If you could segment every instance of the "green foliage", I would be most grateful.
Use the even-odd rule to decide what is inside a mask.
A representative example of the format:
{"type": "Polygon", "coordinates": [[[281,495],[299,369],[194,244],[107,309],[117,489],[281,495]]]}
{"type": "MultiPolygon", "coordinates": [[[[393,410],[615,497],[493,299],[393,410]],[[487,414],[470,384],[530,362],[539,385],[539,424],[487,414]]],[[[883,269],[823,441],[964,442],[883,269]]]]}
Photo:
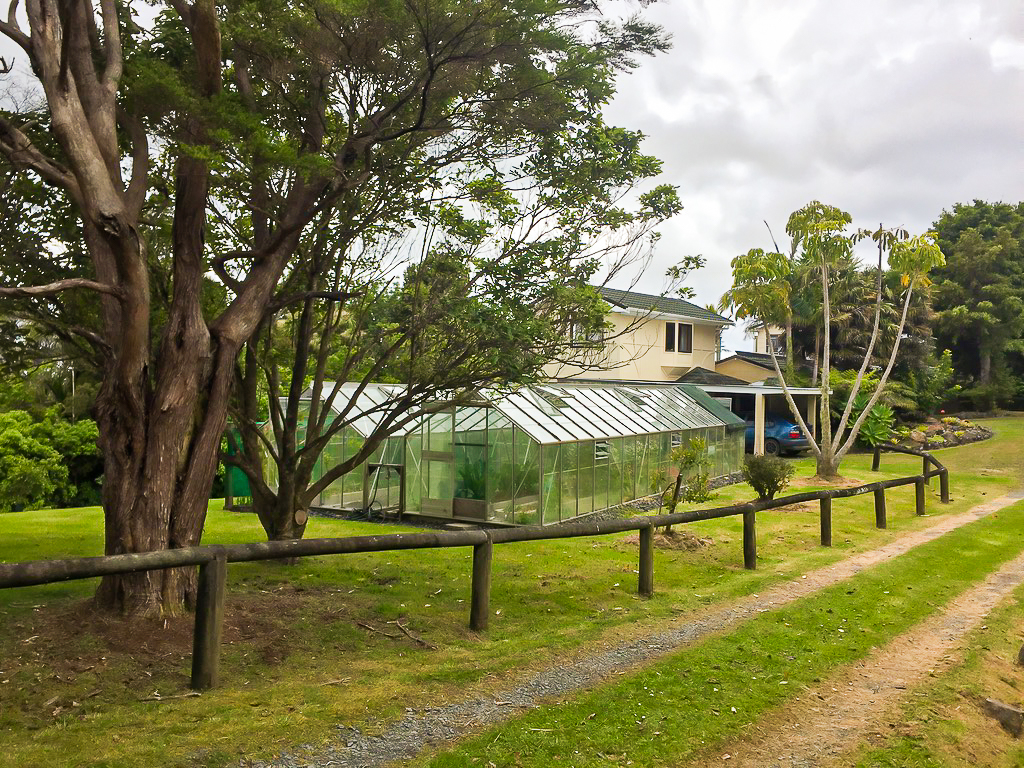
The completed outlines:
{"type": "Polygon", "coordinates": [[[702,438],[691,438],[687,445],[681,445],[673,449],[670,455],[671,462],[677,465],[679,475],[683,480],[678,501],[675,497],[675,484],[671,485],[663,495],[663,501],[668,507],[669,514],[673,512],[679,500],[691,503],[699,503],[713,498],[710,485],[710,464],[707,454],[707,442],[702,438]]]}
{"type": "Polygon", "coordinates": [[[97,502],[99,498],[97,479],[101,471],[95,422],[88,419],[73,423],[60,418],[55,409],[50,409],[40,421],[25,411],[16,410],[0,413],[0,511],[27,508],[74,506],[97,502]]]}
{"type": "Polygon", "coordinates": [[[460,498],[482,500],[486,499],[486,465],[483,460],[477,461],[463,461],[458,467],[455,497],[460,498]]]}
{"type": "Polygon", "coordinates": [[[794,463],[776,456],[751,456],[746,458],[742,470],[743,478],[753,489],[757,493],[759,501],[772,499],[787,486],[795,471],[794,463]]]}
{"type": "Polygon", "coordinates": [[[943,211],[935,225],[946,263],[934,274],[933,303],[936,317],[935,332],[938,345],[952,351],[952,363],[958,379],[964,386],[962,394],[976,410],[990,410],[1011,400],[1017,394],[1017,381],[1024,372],[1024,357],[1017,353],[1024,329],[1024,203],[1009,205],[975,200],[971,205],[956,204],[951,211],[943,211]]]}
{"type": "MultiPolygon", "coordinates": [[[[892,435],[895,418],[892,408],[883,403],[876,403],[868,414],[857,436],[858,442],[863,445],[872,447],[888,441],[892,435]]],[[[870,397],[867,393],[861,393],[856,397],[851,414],[852,419],[858,418],[866,406],[870,397]]]]}
{"type": "Polygon", "coordinates": [[[51,498],[55,497],[68,481],[67,469],[63,466],[60,455],[55,448],[34,434],[32,417],[24,411],[10,411],[0,415],[0,512],[8,512],[14,509],[42,507],[51,498]]]}

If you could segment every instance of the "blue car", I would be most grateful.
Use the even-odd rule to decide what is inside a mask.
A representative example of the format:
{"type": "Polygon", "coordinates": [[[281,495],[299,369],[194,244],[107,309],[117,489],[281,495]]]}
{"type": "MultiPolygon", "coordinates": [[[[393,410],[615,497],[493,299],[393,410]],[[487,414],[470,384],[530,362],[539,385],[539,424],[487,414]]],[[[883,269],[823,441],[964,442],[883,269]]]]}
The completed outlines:
{"type": "MultiPolygon", "coordinates": [[[[795,454],[809,449],[810,445],[800,426],[793,421],[791,417],[779,414],[765,414],[765,441],[764,450],[766,455],[795,454]]],[[[754,421],[752,416],[747,416],[746,421],[745,446],[747,452],[753,452],[754,446],[754,421]]]]}

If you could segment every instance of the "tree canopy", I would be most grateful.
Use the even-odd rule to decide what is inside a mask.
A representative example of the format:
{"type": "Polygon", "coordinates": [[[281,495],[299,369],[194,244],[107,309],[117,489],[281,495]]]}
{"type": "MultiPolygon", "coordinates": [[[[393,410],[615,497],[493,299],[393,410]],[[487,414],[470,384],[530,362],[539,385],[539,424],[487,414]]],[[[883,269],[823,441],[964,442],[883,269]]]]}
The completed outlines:
{"type": "MultiPolygon", "coordinates": [[[[193,545],[199,542],[240,353],[274,308],[302,301],[313,291],[297,277],[309,234],[330,215],[346,216],[351,232],[368,233],[383,219],[413,224],[424,196],[443,196],[453,173],[463,166],[499,168],[529,153],[542,141],[590,123],[612,94],[616,73],[668,45],[664,33],[638,16],[616,21],[601,16],[599,3],[564,0],[373,0],[355,3],[175,0],[155,5],[156,17],[142,18],[129,5],[85,0],[26,0],[23,13],[0,21],[0,32],[26,55],[43,103],[36,108],[0,110],[0,152],[17,182],[6,202],[39,216],[49,209],[69,211],[77,232],[64,237],[72,249],[43,248],[33,269],[5,269],[0,294],[12,301],[61,303],[61,331],[92,352],[102,383],[94,406],[104,460],[103,499],[107,554],[193,545]],[[384,193],[408,206],[376,206],[384,193]]],[[[178,570],[105,578],[98,603],[128,612],[148,614],[177,610],[194,590],[194,573],[178,570]]],[[[614,134],[597,137],[606,155],[616,151],[614,134]]]]}

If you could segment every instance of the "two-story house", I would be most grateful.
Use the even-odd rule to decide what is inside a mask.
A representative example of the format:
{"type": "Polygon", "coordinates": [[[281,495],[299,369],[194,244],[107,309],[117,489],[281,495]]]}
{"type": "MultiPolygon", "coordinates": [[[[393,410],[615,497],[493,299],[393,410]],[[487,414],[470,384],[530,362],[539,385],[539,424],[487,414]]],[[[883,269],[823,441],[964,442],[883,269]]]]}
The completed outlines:
{"type": "Polygon", "coordinates": [[[605,332],[603,349],[596,354],[588,353],[588,365],[552,364],[545,372],[553,378],[579,378],[659,382],[676,382],[683,375],[696,368],[713,371],[720,354],[722,329],[732,324],[732,320],[685,300],[602,287],[598,291],[611,307],[606,318],[611,328],[605,332]]]}
{"type": "MultiPolygon", "coordinates": [[[[763,426],[767,414],[790,412],[781,387],[774,380],[774,369],[769,354],[739,352],[723,360],[721,354],[721,333],[732,321],[715,312],[685,300],[603,287],[598,291],[610,306],[606,319],[609,327],[597,349],[592,338],[583,345],[576,361],[549,364],[544,371],[551,379],[690,384],[700,387],[736,413],[750,418],[755,427],[754,451],[761,454],[764,449],[763,426]]],[[[790,388],[794,398],[812,430],[817,419],[818,390],[814,388],[790,388]]],[[[772,327],[761,333],[761,343],[766,347],[771,342],[772,327]]]]}

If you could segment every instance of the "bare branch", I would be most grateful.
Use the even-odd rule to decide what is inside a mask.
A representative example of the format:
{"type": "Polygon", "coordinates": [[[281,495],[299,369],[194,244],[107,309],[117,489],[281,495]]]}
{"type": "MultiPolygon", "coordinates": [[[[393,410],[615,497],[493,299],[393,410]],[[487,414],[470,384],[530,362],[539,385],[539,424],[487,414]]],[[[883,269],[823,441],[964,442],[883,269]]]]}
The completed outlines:
{"type": "MultiPolygon", "coordinates": [[[[0,22],[0,32],[16,43],[31,56],[31,41],[28,35],[23,32],[17,20],[17,9],[19,4],[19,0],[11,0],[8,10],[8,17],[6,22],[0,22]]],[[[4,59],[0,59],[0,61],[4,61],[5,73],[9,72],[11,67],[13,67],[13,60],[9,68],[4,59]]]]}
{"type": "Polygon", "coordinates": [[[276,313],[285,307],[291,304],[309,299],[320,299],[335,302],[344,302],[352,298],[359,298],[364,294],[357,292],[329,291],[307,291],[301,293],[290,295],[277,300],[268,307],[268,314],[276,313]]]}
{"type": "Polygon", "coordinates": [[[41,297],[53,295],[69,289],[82,288],[120,298],[122,293],[117,287],[83,278],[71,278],[40,286],[22,286],[0,287],[0,297],[41,297]]]}
{"type": "Polygon", "coordinates": [[[119,25],[117,14],[117,6],[114,0],[102,0],[101,8],[104,36],[105,69],[103,75],[103,84],[111,93],[116,92],[123,70],[123,59],[119,25]]]}
{"type": "Polygon", "coordinates": [[[36,148],[26,134],[5,117],[0,117],[0,151],[16,168],[28,168],[39,174],[46,182],[65,189],[76,201],[80,201],[80,191],[76,179],[69,171],[36,148]]]}

